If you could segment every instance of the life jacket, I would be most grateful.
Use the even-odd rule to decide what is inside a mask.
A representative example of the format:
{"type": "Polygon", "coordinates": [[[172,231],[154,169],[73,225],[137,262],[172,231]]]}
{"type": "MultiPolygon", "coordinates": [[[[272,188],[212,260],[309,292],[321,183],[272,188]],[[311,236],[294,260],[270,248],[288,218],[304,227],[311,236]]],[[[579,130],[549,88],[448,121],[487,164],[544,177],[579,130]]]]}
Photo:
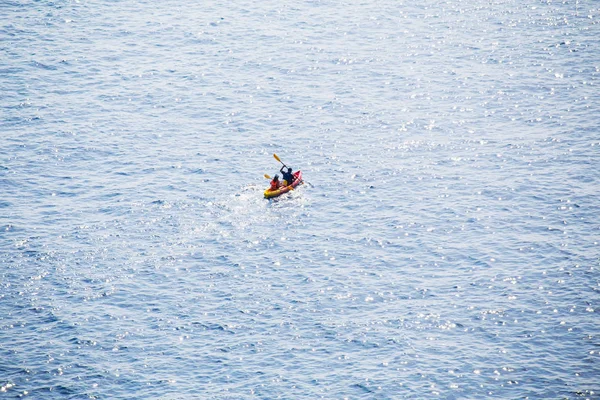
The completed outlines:
{"type": "Polygon", "coordinates": [[[275,190],[279,188],[280,183],[277,179],[277,182],[276,180],[272,180],[270,183],[271,187],[270,188],[271,190],[275,190]]]}

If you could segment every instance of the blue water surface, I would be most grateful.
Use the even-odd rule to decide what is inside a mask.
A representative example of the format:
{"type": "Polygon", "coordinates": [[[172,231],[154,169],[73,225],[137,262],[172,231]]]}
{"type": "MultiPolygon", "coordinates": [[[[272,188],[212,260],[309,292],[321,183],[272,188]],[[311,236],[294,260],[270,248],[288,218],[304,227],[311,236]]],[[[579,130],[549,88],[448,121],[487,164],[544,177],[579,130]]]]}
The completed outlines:
{"type": "Polygon", "coordinates": [[[600,219],[600,122],[600,5],[593,1],[406,1],[347,2],[330,0],[237,2],[15,0],[0,5],[0,397],[43,399],[425,399],[504,398],[559,399],[600,398],[600,219]],[[303,172],[306,184],[275,200],[264,200],[265,174],[274,175],[281,166],[272,156],[303,172]]]}

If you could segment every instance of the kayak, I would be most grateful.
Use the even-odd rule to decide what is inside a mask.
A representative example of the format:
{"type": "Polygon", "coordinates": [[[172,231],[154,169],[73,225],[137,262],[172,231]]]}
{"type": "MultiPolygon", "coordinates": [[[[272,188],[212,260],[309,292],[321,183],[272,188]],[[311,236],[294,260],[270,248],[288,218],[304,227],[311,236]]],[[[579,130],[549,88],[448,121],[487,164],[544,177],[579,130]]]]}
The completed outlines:
{"type": "Polygon", "coordinates": [[[297,186],[302,183],[302,172],[299,170],[293,173],[295,178],[291,185],[286,186],[273,190],[269,187],[264,193],[264,198],[272,198],[277,197],[283,194],[288,192],[297,186]]]}

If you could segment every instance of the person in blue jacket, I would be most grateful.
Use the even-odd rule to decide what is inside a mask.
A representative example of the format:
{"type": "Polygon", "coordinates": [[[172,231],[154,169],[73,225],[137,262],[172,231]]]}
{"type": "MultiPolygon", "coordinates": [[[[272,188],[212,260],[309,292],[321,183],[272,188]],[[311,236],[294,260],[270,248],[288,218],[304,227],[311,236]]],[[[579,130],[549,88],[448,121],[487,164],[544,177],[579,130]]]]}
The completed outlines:
{"type": "Polygon", "coordinates": [[[288,186],[292,184],[295,178],[292,171],[292,168],[284,165],[280,170],[281,174],[282,172],[282,177],[284,181],[283,184],[284,186],[288,186]],[[284,168],[287,168],[287,171],[284,171],[284,168]]]}

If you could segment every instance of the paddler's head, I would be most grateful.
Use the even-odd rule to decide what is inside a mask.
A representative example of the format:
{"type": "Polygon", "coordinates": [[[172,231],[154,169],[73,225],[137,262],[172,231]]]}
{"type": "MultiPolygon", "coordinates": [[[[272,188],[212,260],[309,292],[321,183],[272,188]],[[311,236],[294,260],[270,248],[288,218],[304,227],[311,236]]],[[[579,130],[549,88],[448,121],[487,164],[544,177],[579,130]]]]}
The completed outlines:
{"type": "Polygon", "coordinates": [[[290,167],[288,167],[288,173],[292,174],[290,173],[292,173],[292,168],[290,167]]]}
{"type": "Polygon", "coordinates": [[[279,179],[278,175],[276,174],[273,179],[274,181],[278,181],[279,179]]]}

